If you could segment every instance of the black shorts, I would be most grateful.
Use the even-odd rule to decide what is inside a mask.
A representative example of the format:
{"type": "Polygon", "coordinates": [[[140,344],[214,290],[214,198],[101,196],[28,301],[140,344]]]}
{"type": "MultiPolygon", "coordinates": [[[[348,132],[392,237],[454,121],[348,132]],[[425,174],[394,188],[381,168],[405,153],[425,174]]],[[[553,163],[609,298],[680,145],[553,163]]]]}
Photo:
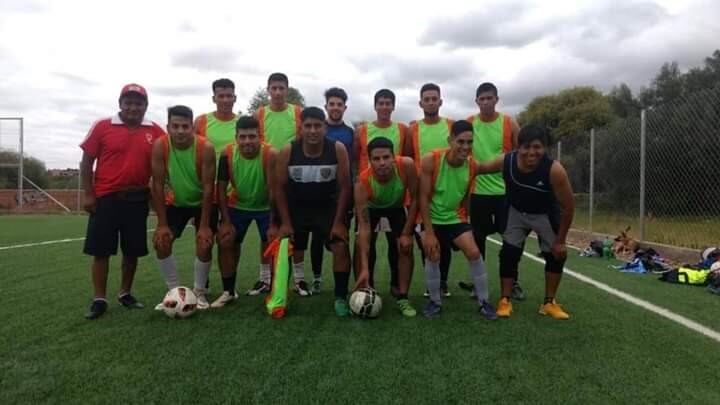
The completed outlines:
{"type": "Polygon", "coordinates": [[[123,255],[130,257],[141,257],[148,254],[147,241],[147,219],[149,211],[149,204],[147,198],[142,198],[139,194],[135,196],[129,196],[118,193],[113,193],[96,199],[96,208],[94,213],[89,216],[83,252],[91,256],[102,257],[116,255],[119,241],[123,255]]]}
{"type": "Polygon", "coordinates": [[[320,210],[295,210],[290,212],[291,220],[294,232],[293,239],[293,248],[299,250],[306,250],[308,246],[309,233],[312,232],[313,236],[326,241],[326,245],[331,242],[327,240],[333,225],[336,210],[329,206],[328,209],[320,210]]]}
{"type": "Polygon", "coordinates": [[[369,212],[371,230],[374,231],[382,218],[387,218],[391,229],[390,234],[392,239],[397,239],[401,234],[407,219],[407,215],[404,207],[397,207],[393,208],[368,208],[368,214],[369,212]]]}
{"type": "Polygon", "coordinates": [[[472,232],[472,227],[469,223],[461,222],[462,223],[448,224],[432,224],[433,230],[439,242],[441,248],[451,248],[458,251],[458,247],[454,244],[454,240],[461,235],[467,232],[472,232]]]}
{"type": "Polygon", "coordinates": [[[485,236],[497,233],[503,233],[507,225],[508,211],[509,206],[505,195],[482,195],[472,194],[470,200],[470,220],[474,233],[479,236],[485,236]]]}
{"type": "MultiPolygon", "coordinates": [[[[193,225],[197,231],[200,223],[202,210],[201,207],[178,207],[171,205],[166,206],[166,212],[168,225],[172,232],[175,239],[180,238],[189,220],[193,219],[193,225]]],[[[218,211],[217,206],[214,205],[210,211],[209,226],[213,233],[217,233],[218,217],[218,211]]]]}

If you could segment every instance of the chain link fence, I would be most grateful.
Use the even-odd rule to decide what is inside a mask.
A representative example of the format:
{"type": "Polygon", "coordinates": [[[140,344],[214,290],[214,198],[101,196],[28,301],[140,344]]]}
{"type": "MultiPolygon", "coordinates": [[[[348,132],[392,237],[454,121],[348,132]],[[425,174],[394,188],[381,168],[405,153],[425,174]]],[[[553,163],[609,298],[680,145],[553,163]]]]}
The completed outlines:
{"type": "Polygon", "coordinates": [[[635,116],[616,121],[604,128],[594,129],[562,140],[551,151],[566,167],[575,193],[576,213],[573,227],[594,232],[614,234],[631,226],[630,234],[641,240],[696,249],[720,244],[720,87],[716,87],[646,110],[635,116]]]}

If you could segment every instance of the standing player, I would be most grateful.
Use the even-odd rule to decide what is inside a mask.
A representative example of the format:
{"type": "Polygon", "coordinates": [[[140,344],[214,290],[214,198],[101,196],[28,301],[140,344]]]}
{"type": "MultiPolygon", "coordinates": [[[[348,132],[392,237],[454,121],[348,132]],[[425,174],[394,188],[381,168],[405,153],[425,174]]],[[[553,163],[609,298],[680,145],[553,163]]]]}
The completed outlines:
{"type": "MultiPolygon", "coordinates": [[[[207,139],[214,148],[216,159],[216,166],[221,153],[228,144],[234,143],[235,131],[235,127],[237,120],[237,116],[233,111],[236,100],[235,87],[234,82],[226,78],[221,78],[214,81],[211,86],[213,93],[212,100],[216,107],[215,111],[198,116],[195,121],[194,126],[195,135],[207,139]]],[[[217,195],[214,195],[213,202],[213,212],[217,212],[217,195]]],[[[212,229],[217,229],[217,224],[218,218],[215,217],[212,229]]],[[[208,282],[206,289],[210,286],[208,282]]]]}
{"type": "MultiPolygon", "coordinates": [[[[343,117],[346,109],[347,93],[342,89],[337,87],[333,87],[325,91],[324,95],[326,100],[325,109],[327,113],[327,126],[326,139],[333,140],[342,143],[345,147],[349,156],[351,175],[351,184],[357,169],[357,162],[354,157],[359,154],[356,150],[357,144],[354,140],[354,130],[344,122],[343,117]]],[[[322,276],[322,267],[325,241],[318,238],[317,235],[313,234],[310,248],[311,250],[311,260],[314,277],[312,285],[312,293],[317,294],[321,292],[322,276]]],[[[349,227],[352,217],[352,206],[349,206],[346,222],[349,227]]]]}
{"type": "MultiPolygon", "coordinates": [[[[259,132],[261,141],[268,144],[278,151],[282,150],[286,146],[299,137],[300,129],[300,115],[302,110],[300,106],[288,103],[289,79],[284,73],[271,73],[267,81],[267,91],[269,95],[269,106],[260,106],[255,115],[259,125],[259,132]]],[[[294,289],[300,296],[311,296],[311,290],[304,278],[304,251],[295,249],[293,263],[294,289]]],[[[263,283],[263,275],[253,288],[247,291],[248,296],[269,292],[269,285],[263,283]]]]}
{"type": "Polygon", "coordinates": [[[149,192],[148,185],[151,174],[151,157],[154,140],[166,134],[156,123],[144,119],[148,104],[147,92],[141,85],[129,84],[122,88],[119,99],[119,113],[109,118],[96,121],[80,146],[83,151],[81,166],[84,194],[84,209],[90,214],[83,252],[94,257],[91,268],[94,291],[94,299],[85,318],[96,319],[107,311],[107,280],[110,255],[116,255],[119,239],[123,255],[121,285],[117,301],[127,308],[143,308],[142,304],[130,293],[139,257],[145,256],[148,252],[146,240],[149,192]]]}
{"type": "Polygon", "coordinates": [[[567,255],[566,236],[571,225],[574,213],[573,192],[565,169],[559,162],[552,159],[546,154],[548,139],[547,131],[537,126],[525,126],[520,130],[518,138],[519,149],[493,161],[477,165],[480,172],[502,172],[510,205],[507,226],[503,235],[503,244],[500,254],[500,271],[502,283],[502,297],[498,305],[497,314],[501,317],[510,317],[513,308],[510,300],[519,262],[523,253],[523,247],[530,230],[537,234],[543,257],[545,258],[545,299],[539,310],[540,314],[562,320],[569,319],[568,315],[555,300],[567,255]]]}
{"type": "MultiPolygon", "coordinates": [[[[473,149],[473,156],[476,161],[489,161],[516,148],[519,126],[510,116],[496,111],[495,107],[499,99],[497,89],[494,84],[486,82],[481,84],[476,91],[476,102],[480,111],[466,120],[472,124],[474,136],[473,149]]],[[[507,222],[507,213],[508,207],[505,192],[505,186],[501,174],[494,173],[477,176],[470,200],[470,219],[473,229],[473,234],[476,243],[484,258],[486,253],[486,237],[496,232],[503,233],[507,222]]],[[[511,296],[515,299],[524,300],[525,294],[516,279],[511,296]]]]}
{"type": "MultiPolygon", "coordinates": [[[[209,307],[206,288],[212,257],[213,234],[217,223],[217,211],[212,208],[215,176],[215,155],[213,147],[204,138],[193,136],[193,111],[185,106],[178,105],[168,109],[168,121],[167,130],[169,135],[156,140],[152,152],[152,196],[158,222],[153,238],[158,264],[168,290],[179,286],[176,261],[172,253],[174,241],[180,238],[190,218],[196,230],[196,258],[194,264],[194,291],[198,297],[197,309],[205,309],[209,307]],[[166,184],[169,191],[165,193],[166,184]]],[[[162,310],[162,303],[155,307],[162,310]]]]}
{"type": "Polygon", "coordinates": [[[316,107],[309,107],[304,109],[301,115],[301,138],[283,148],[279,155],[277,169],[276,201],[282,220],[282,224],[278,232],[280,236],[292,235],[294,244],[299,249],[306,250],[309,231],[318,234],[326,240],[333,256],[333,271],[335,282],[335,311],[338,316],[347,316],[349,312],[347,301],[347,297],[350,261],[348,246],[348,230],[344,222],[351,191],[349,176],[349,162],[345,148],[341,143],[325,139],[326,124],[324,111],[316,107]]]}
{"type": "Polygon", "coordinates": [[[453,122],[449,143],[450,149],[436,150],[422,158],[422,167],[419,202],[424,228],[423,242],[426,256],[425,267],[427,288],[430,293],[430,300],[422,313],[428,318],[441,314],[440,270],[439,265],[441,246],[448,249],[453,245],[461,250],[468,260],[481,315],[489,320],[498,319],[495,310],[488,300],[487,275],[481,253],[474,240],[471,227],[467,222],[465,210],[465,202],[475,176],[474,164],[471,155],[473,144],[473,136],[472,125],[465,121],[453,122]]]}
{"type": "Polygon", "coordinates": [[[212,88],[213,94],[212,98],[213,102],[216,106],[216,111],[198,116],[195,121],[194,128],[196,135],[203,137],[208,139],[214,148],[217,159],[226,146],[233,143],[235,138],[235,127],[237,120],[237,116],[233,111],[234,105],[236,101],[235,86],[231,79],[222,78],[212,82],[212,88]]]}
{"type": "MultiPolygon", "coordinates": [[[[411,122],[409,129],[409,136],[405,138],[404,155],[412,157],[415,163],[418,175],[420,174],[422,157],[434,150],[447,148],[452,124],[452,120],[439,116],[439,110],[442,105],[442,101],[440,87],[433,83],[428,83],[421,86],[419,105],[423,111],[424,116],[422,120],[411,122]]],[[[441,289],[444,297],[451,297],[448,288],[448,277],[452,251],[448,249],[442,249],[440,261],[441,279],[441,289]]],[[[414,232],[416,240],[420,249],[423,263],[425,259],[419,232],[414,232]]],[[[427,290],[424,296],[429,297],[429,293],[427,290]]]]}
{"type": "Polygon", "coordinates": [[[272,147],[260,142],[258,121],[252,116],[241,116],[237,123],[236,143],[227,146],[220,158],[218,172],[218,199],[223,218],[219,228],[218,237],[220,241],[220,264],[223,277],[223,294],[212,304],[212,308],[219,308],[235,300],[236,273],[243,241],[248,229],[253,221],[256,223],[261,242],[260,251],[260,280],[261,286],[256,286],[248,292],[268,291],[271,280],[271,270],[269,260],[262,255],[268,244],[269,229],[272,223],[271,207],[272,203],[272,172],[277,154],[272,147]],[[228,189],[228,183],[231,186],[227,195],[224,191],[228,189]]]}
{"type": "MultiPolygon", "coordinates": [[[[407,126],[402,123],[392,121],[392,114],[395,108],[396,96],[390,89],[381,89],[374,94],[374,107],[376,114],[376,120],[359,126],[356,131],[356,139],[358,154],[358,169],[361,173],[369,167],[368,145],[374,138],[383,137],[391,141],[394,147],[393,154],[402,155],[407,133],[407,126]]],[[[387,256],[391,272],[391,288],[393,295],[397,294],[398,283],[397,274],[398,253],[396,244],[392,240],[390,234],[386,233],[388,248],[387,256]]],[[[375,267],[376,247],[374,243],[370,247],[370,256],[369,267],[375,267]]]]}
{"type": "Polygon", "coordinates": [[[394,155],[392,142],[382,137],[378,137],[369,142],[368,147],[370,166],[361,173],[355,187],[354,197],[358,220],[358,234],[356,248],[356,256],[358,260],[358,287],[374,286],[374,270],[369,264],[369,248],[375,241],[377,237],[375,229],[381,218],[387,218],[391,229],[388,234],[398,250],[397,303],[399,309],[404,316],[412,317],[417,314],[407,297],[413,269],[412,235],[417,213],[417,176],[412,159],[394,155]],[[409,208],[406,215],[405,206],[407,196],[409,196],[409,208]]]}

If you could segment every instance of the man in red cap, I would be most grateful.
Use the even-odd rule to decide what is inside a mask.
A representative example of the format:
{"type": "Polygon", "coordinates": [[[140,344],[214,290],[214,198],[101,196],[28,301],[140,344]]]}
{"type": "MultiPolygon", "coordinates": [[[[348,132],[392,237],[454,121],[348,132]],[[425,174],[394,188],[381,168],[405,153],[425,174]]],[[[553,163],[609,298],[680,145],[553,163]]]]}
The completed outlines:
{"type": "Polygon", "coordinates": [[[141,85],[128,84],[121,90],[119,101],[120,112],[110,117],[96,121],[80,146],[83,151],[81,166],[84,194],[84,209],[90,214],[83,252],[94,257],[91,269],[94,291],[94,298],[86,319],[97,319],[107,310],[106,289],[110,255],[117,255],[118,240],[123,254],[121,285],[117,300],[127,308],[143,308],[142,304],[131,295],[131,288],[139,257],[147,255],[146,224],[149,208],[149,181],[151,174],[151,155],[153,142],[165,133],[156,123],[144,119],[148,103],[147,92],[141,85]]]}

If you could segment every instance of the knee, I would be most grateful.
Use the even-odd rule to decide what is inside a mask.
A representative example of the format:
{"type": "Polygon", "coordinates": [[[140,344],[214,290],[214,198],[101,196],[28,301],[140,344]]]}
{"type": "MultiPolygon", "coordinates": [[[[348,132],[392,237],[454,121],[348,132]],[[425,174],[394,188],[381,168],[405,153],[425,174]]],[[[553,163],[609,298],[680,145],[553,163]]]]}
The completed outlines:
{"type": "Polygon", "coordinates": [[[523,253],[523,249],[506,243],[504,243],[501,249],[499,257],[500,261],[500,274],[502,278],[514,278],[517,274],[517,266],[523,253]]]}
{"type": "Polygon", "coordinates": [[[554,273],[559,274],[563,273],[564,265],[566,260],[560,260],[556,259],[552,253],[548,252],[543,252],[542,254],[545,260],[545,273],[554,273]]]}
{"type": "Polygon", "coordinates": [[[480,251],[477,247],[472,248],[464,253],[469,261],[476,261],[482,259],[482,255],[480,251]]]}

